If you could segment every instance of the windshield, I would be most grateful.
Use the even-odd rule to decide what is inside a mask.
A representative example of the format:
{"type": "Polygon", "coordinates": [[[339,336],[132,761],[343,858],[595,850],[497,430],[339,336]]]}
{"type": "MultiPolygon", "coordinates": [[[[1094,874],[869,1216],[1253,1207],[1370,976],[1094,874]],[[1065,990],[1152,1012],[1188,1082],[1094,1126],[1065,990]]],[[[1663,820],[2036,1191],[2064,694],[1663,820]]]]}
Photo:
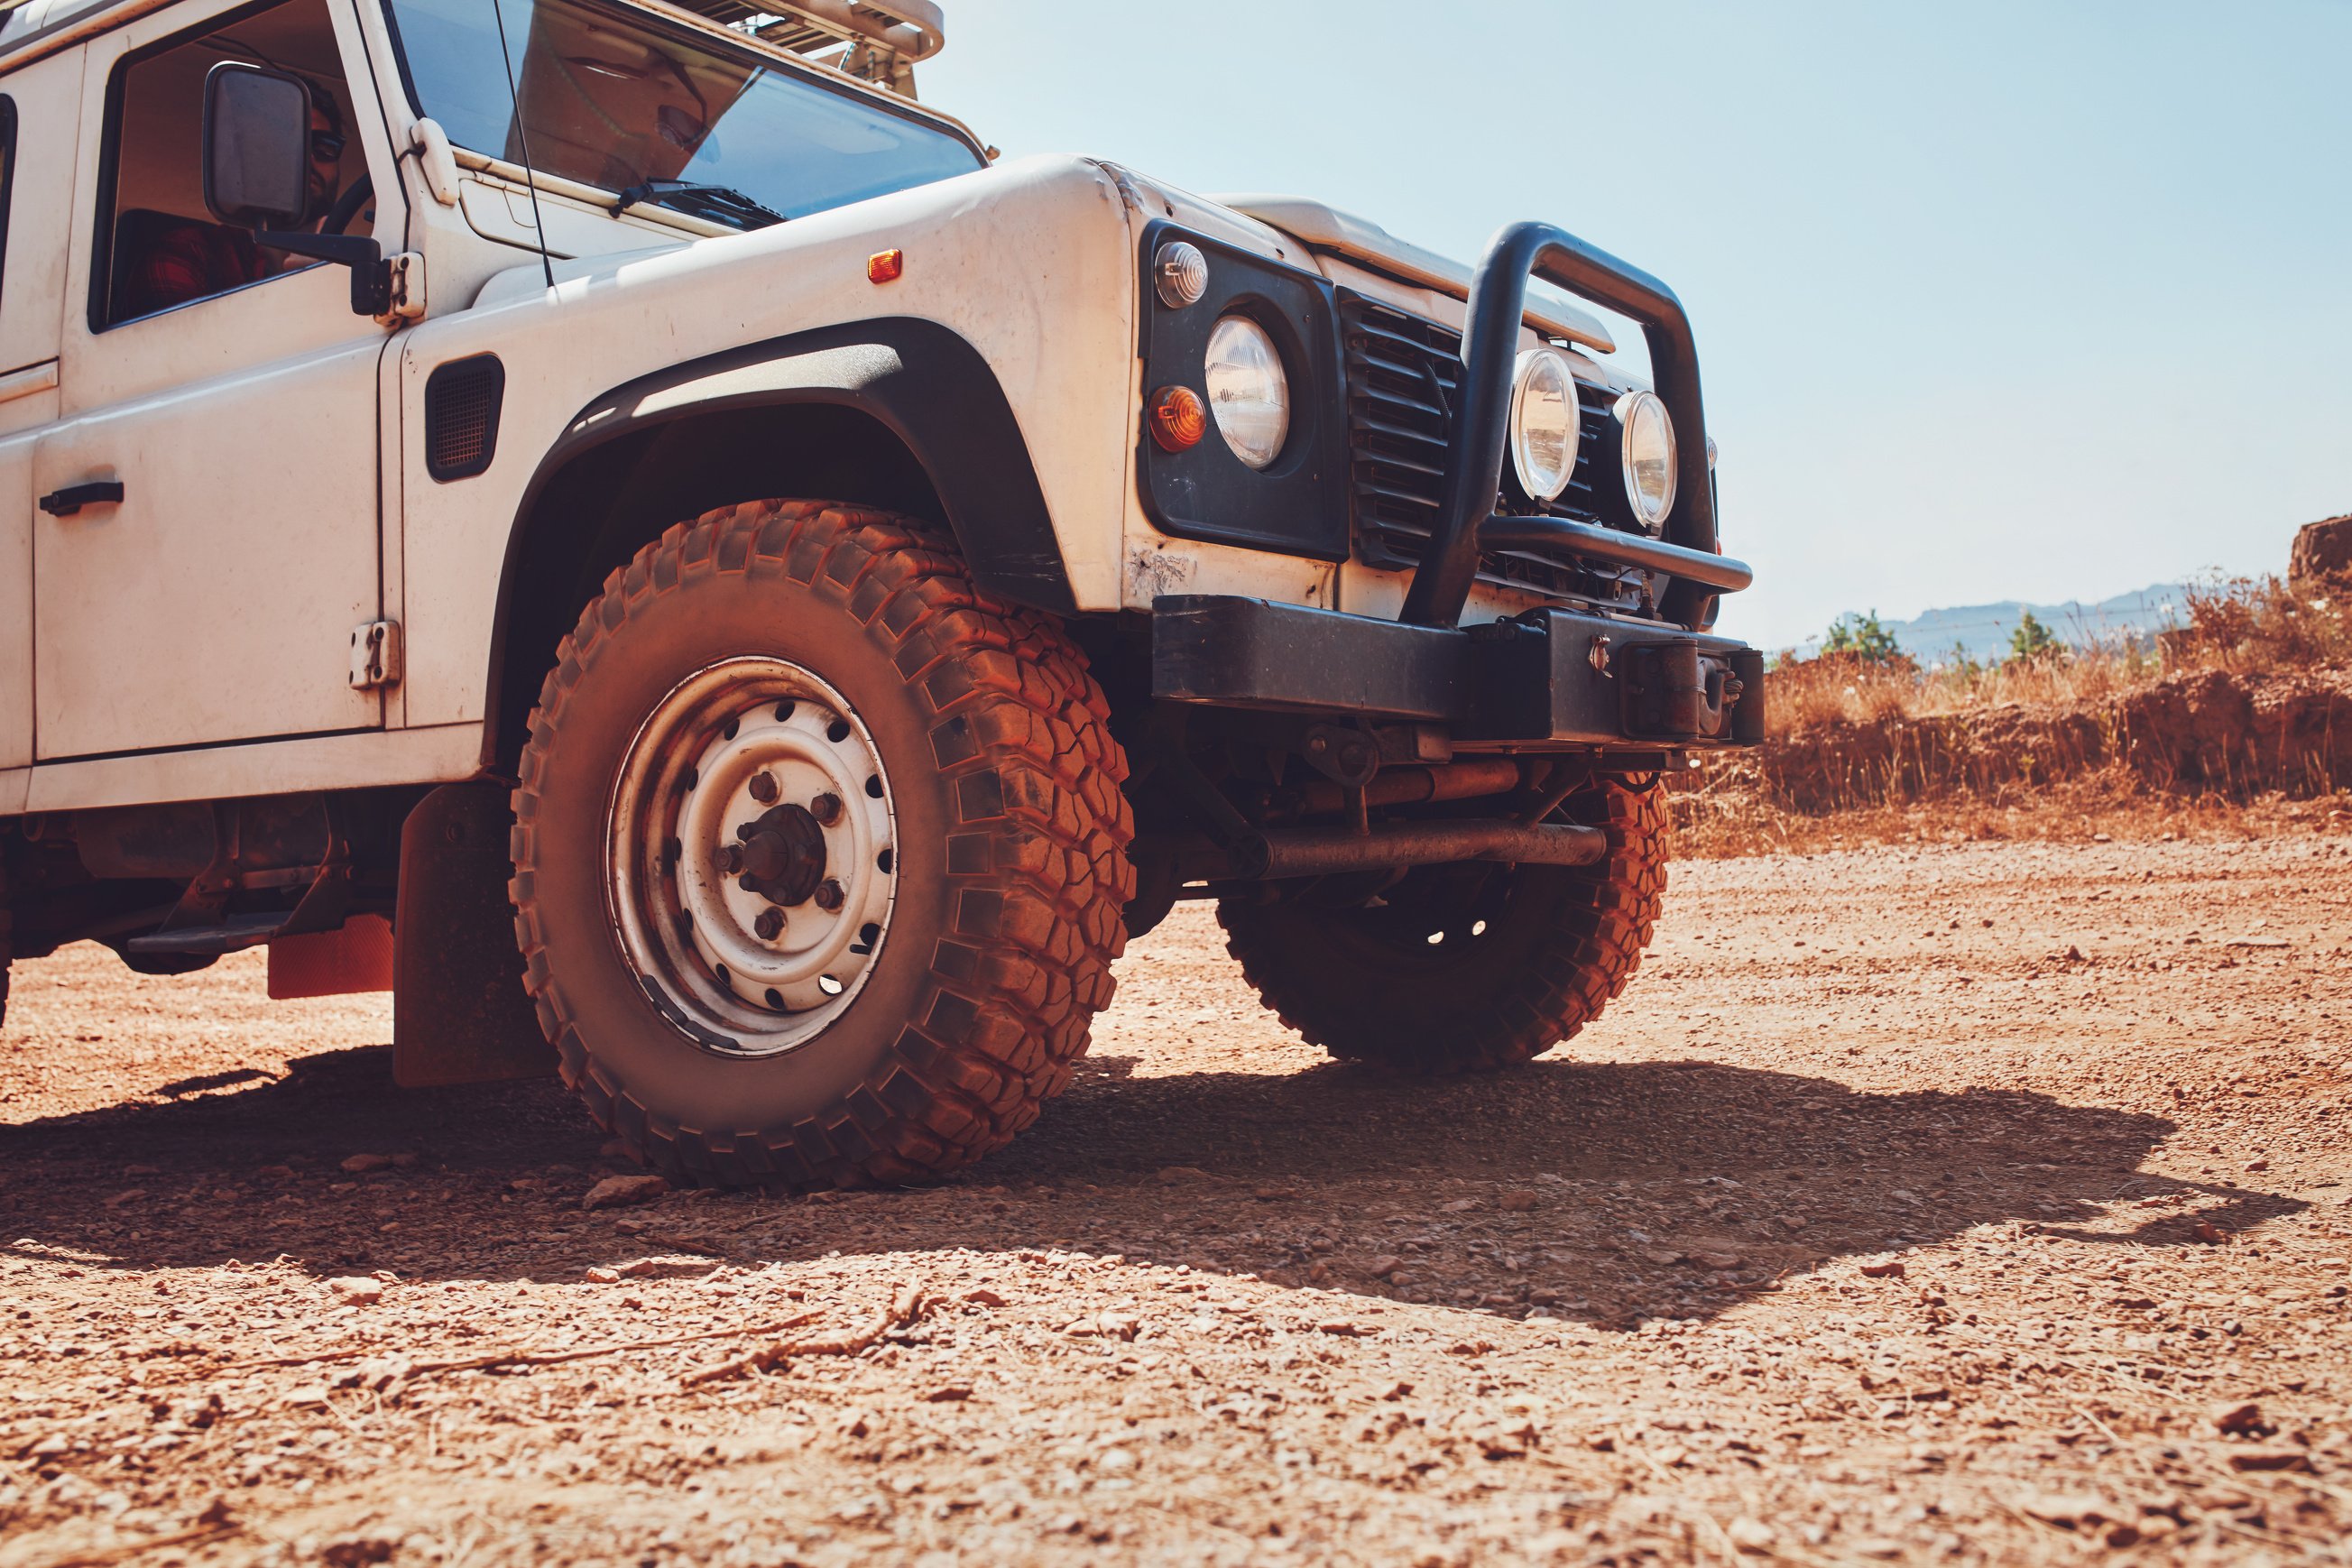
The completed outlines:
{"type": "MultiPolygon", "coordinates": [[[[975,171],[983,162],[968,143],[948,132],[690,33],[595,0],[498,0],[510,47],[530,161],[539,170],[745,229],[975,171]]],[[[389,0],[418,110],[438,121],[454,143],[511,163],[523,162],[495,17],[484,0],[389,0]]]]}

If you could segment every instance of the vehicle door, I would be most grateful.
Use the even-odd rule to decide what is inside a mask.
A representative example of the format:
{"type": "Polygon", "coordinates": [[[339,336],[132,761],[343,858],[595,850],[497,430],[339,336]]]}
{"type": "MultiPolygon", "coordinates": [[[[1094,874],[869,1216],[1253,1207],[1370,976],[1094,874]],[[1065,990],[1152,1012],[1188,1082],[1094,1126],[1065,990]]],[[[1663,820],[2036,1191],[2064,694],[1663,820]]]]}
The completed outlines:
{"type": "MultiPolygon", "coordinates": [[[[73,47],[22,66],[0,79],[0,773],[25,768],[33,760],[34,690],[33,574],[34,457],[40,431],[58,417],[58,348],[67,267],[61,244],[72,207],[83,51],[73,47]]],[[[22,792],[0,784],[0,815],[20,808],[22,792]]]]}
{"type": "Polygon", "coordinates": [[[43,761],[379,727],[381,695],[351,685],[351,638],[381,605],[377,373],[387,333],[350,307],[350,273],[275,251],[213,220],[203,197],[202,105],[206,72],[226,59],[298,73],[311,88],[311,226],[367,235],[376,216],[356,184],[373,172],[372,192],[398,200],[379,107],[348,0],[289,0],[260,5],[186,0],[93,39],[87,47],[69,302],[61,332],[62,421],[36,451],[34,541],[37,754],[43,761]]]}

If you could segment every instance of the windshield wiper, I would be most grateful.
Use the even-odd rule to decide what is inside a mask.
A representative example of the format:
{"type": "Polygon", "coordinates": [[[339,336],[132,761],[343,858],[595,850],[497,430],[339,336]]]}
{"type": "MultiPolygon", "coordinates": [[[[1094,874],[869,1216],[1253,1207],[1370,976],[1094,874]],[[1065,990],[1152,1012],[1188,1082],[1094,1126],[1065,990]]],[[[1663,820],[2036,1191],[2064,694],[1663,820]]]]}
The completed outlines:
{"type": "Polygon", "coordinates": [[[786,222],[786,217],[732,187],[717,184],[672,180],[649,180],[620,191],[616,213],[625,213],[640,205],[656,205],[691,216],[748,230],[786,222]]]}

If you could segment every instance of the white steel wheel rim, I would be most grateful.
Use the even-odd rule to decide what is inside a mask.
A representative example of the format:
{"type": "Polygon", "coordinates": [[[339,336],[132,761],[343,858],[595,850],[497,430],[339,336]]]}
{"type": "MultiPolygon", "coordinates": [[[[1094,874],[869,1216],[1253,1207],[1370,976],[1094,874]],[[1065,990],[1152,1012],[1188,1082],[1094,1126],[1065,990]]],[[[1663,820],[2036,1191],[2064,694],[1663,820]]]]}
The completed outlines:
{"type": "Polygon", "coordinates": [[[614,787],[606,830],[608,913],[622,952],[655,1008],[694,1044],[726,1056],[772,1056],[805,1045],[843,1014],[870,974],[887,931],[895,889],[895,813],[878,748],[845,699],[814,673],[780,658],[745,657],[715,663],[687,678],[656,703],[634,737],[614,787]]]}

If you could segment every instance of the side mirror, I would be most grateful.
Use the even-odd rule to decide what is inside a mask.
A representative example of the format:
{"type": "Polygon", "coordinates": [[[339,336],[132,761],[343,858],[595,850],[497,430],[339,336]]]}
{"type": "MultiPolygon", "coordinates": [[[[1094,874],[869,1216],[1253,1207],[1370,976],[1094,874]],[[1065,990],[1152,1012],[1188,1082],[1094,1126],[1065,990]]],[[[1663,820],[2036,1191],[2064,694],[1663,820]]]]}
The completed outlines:
{"type": "Polygon", "coordinates": [[[308,220],[311,95],[310,86],[297,75],[228,60],[214,66],[205,79],[202,133],[205,200],[209,210],[224,224],[253,230],[256,244],[352,268],[350,299],[354,314],[383,317],[394,310],[394,277],[378,243],[372,238],[310,233],[301,227],[308,220]]]}
{"type": "Polygon", "coordinates": [[[237,62],[223,62],[213,67],[205,80],[202,130],[205,203],[224,224],[255,229],[292,228],[303,223],[308,208],[310,94],[307,83],[290,74],[237,62]]]}

